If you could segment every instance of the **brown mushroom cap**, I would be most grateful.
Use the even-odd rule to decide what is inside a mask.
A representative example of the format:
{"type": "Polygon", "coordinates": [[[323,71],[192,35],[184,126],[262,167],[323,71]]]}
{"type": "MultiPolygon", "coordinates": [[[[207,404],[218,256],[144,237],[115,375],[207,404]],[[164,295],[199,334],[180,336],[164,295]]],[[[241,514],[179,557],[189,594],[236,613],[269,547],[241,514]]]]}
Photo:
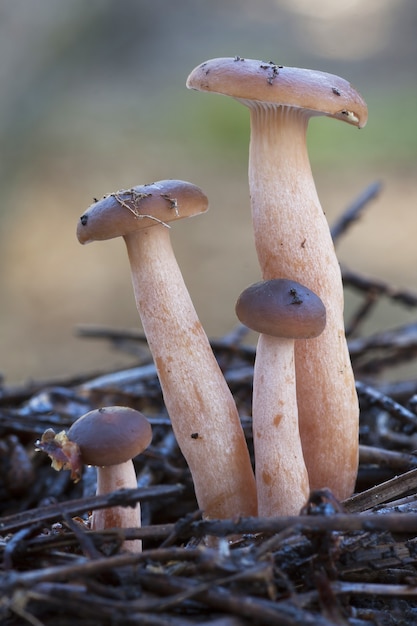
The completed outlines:
{"type": "Polygon", "coordinates": [[[256,283],[245,289],[239,297],[236,306],[236,314],[240,321],[249,328],[263,334],[284,338],[295,339],[316,337],[324,330],[326,323],[326,309],[321,299],[314,293],[299,283],[288,279],[273,279],[256,283]]]}
{"type": "Polygon", "coordinates": [[[247,104],[251,101],[255,101],[304,109],[309,110],[312,115],[325,115],[345,121],[361,128],[367,123],[367,106],[362,97],[347,81],[335,75],[313,70],[279,66],[274,63],[236,57],[234,58],[218,58],[206,61],[193,70],[187,80],[187,87],[196,90],[214,92],[230,96],[243,101],[247,104]]]}
{"type": "Polygon", "coordinates": [[[200,188],[190,183],[179,180],[164,180],[119,191],[105,196],[90,206],[80,219],[77,228],[77,236],[80,243],[88,243],[95,240],[104,240],[126,235],[134,231],[192,216],[207,211],[208,205],[208,199],[200,188]]]}
{"type": "Polygon", "coordinates": [[[143,414],[131,408],[115,406],[92,410],[78,419],[71,427],[68,432],[68,439],[76,443],[79,447],[83,463],[96,466],[105,466],[121,464],[133,458],[147,448],[152,439],[151,425],[143,414]]]}

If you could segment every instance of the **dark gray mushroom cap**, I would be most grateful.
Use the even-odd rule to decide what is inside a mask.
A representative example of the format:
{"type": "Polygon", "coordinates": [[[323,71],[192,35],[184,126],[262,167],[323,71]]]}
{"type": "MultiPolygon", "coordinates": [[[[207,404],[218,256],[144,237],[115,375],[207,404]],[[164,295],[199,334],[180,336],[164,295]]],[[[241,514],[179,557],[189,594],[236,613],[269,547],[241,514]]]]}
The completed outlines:
{"type": "Polygon", "coordinates": [[[239,297],[236,306],[236,314],[240,321],[249,328],[257,332],[277,337],[295,339],[316,337],[324,330],[326,323],[326,309],[321,299],[313,292],[299,283],[288,279],[273,279],[256,283],[245,289],[239,297]]]}
{"type": "Polygon", "coordinates": [[[127,235],[132,232],[160,224],[167,224],[173,221],[203,213],[208,210],[208,199],[200,188],[185,181],[168,179],[119,191],[105,196],[90,206],[78,221],[77,230],[77,239],[83,244],[98,240],[104,240],[127,235]]]}
{"type": "Polygon", "coordinates": [[[81,417],[72,425],[67,434],[69,440],[75,442],[79,447],[83,463],[88,465],[101,466],[115,465],[126,462],[142,452],[148,447],[152,439],[152,432],[150,423],[143,414],[133,409],[126,407],[113,406],[94,410],[89,412],[81,417]]]}
{"type": "Polygon", "coordinates": [[[325,115],[339,119],[359,127],[365,126],[367,119],[367,106],[361,95],[344,79],[336,75],[314,70],[277,65],[271,61],[267,62],[239,57],[211,59],[199,65],[192,71],[187,80],[187,88],[218,93],[236,98],[248,105],[252,103],[266,103],[270,105],[285,106],[308,110],[313,115],[325,115]]]}

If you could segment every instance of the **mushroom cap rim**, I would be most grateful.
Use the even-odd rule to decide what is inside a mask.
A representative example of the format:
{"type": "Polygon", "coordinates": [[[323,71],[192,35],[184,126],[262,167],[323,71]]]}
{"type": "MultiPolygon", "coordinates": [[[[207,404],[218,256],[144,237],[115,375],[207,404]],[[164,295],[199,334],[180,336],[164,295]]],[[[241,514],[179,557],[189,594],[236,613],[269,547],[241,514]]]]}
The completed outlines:
{"type": "Polygon", "coordinates": [[[202,91],[207,91],[230,96],[248,106],[252,106],[256,103],[266,103],[271,105],[292,107],[305,110],[312,115],[324,115],[338,119],[361,128],[365,126],[367,121],[367,105],[358,91],[352,87],[348,81],[336,75],[321,71],[278,65],[274,63],[238,57],[220,57],[206,61],[193,69],[187,79],[187,88],[202,91]]]}

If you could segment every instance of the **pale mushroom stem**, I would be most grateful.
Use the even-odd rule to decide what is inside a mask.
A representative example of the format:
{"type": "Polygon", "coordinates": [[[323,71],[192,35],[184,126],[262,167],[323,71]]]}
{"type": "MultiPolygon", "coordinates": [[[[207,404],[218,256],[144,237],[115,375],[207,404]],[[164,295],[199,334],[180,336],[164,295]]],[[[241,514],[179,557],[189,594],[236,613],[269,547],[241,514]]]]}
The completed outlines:
{"type": "MultiPolygon", "coordinates": [[[[129,461],[116,465],[111,465],[97,468],[97,495],[103,495],[122,488],[132,489],[137,488],[137,479],[133,463],[130,459],[129,461]]],[[[92,530],[102,530],[110,528],[136,528],[141,527],[141,512],[139,501],[135,507],[117,507],[95,510],[92,515],[91,526],[92,530]]],[[[128,540],[123,543],[123,548],[131,552],[142,552],[142,541],[138,539],[135,540],[128,540]]]]}
{"type": "Polygon", "coordinates": [[[309,495],[309,481],[304,461],[299,432],[294,359],[294,340],[278,338],[261,334],[258,341],[254,371],[253,392],[253,434],[255,457],[255,469],[258,499],[258,512],[260,516],[270,517],[278,515],[297,515],[305,504],[309,495]]]}
{"type": "Polygon", "coordinates": [[[312,174],[306,144],[306,131],[311,112],[297,108],[258,103],[244,100],[251,112],[251,136],[249,162],[249,180],[256,249],[264,279],[286,277],[300,282],[320,296],[327,309],[327,326],[318,338],[297,341],[296,352],[297,393],[300,431],[304,456],[312,489],[328,487],[339,500],[348,497],[354,490],[358,464],[358,405],[352,369],[344,333],[342,280],[328,225],[319,201],[312,174]]]}
{"type": "Polygon", "coordinates": [[[165,402],[179,446],[189,466],[193,478],[198,504],[207,518],[226,518],[238,515],[248,516],[256,515],[256,486],[246,442],[234,400],[211,349],[209,342],[196,313],[171,247],[169,229],[162,225],[157,225],[125,236],[132,273],[132,280],[138,311],[157,370],[165,402]]]}

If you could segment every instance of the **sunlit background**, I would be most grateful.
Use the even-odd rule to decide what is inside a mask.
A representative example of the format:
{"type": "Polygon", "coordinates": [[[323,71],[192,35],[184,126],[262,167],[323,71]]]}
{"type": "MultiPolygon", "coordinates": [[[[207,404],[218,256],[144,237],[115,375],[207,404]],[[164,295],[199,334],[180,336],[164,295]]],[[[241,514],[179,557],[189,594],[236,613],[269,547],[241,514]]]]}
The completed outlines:
{"type": "MultiPolygon", "coordinates": [[[[363,131],[324,117],[310,122],[309,148],[319,194],[330,224],[371,181],[382,180],[384,190],[336,249],[341,260],[352,269],[417,291],[417,36],[417,5],[415,0],[235,0],[65,0],[1,0],[0,5],[0,239],[1,285],[0,370],[8,383],[132,364],[132,360],[92,340],[80,339],[75,332],[79,325],[104,325],[119,328],[139,327],[125,250],[121,239],[82,247],[75,238],[76,221],[95,196],[163,178],[182,178],[201,186],[210,198],[210,213],[175,225],[172,232],[176,253],[201,320],[210,336],[221,336],[235,325],[234,302],[243,288],[260,277],[253,246],[247,184],[249,122],[247,109],[228,98],[188,91],[184,85],[189,72],[202,61],[219,56],[240,56],[333,72],[351,81],[369,104],[369,124],[363,131]]],[[[388,328],[416,316],[392,306],[379,310],[374,328],[388,328]]]]}

